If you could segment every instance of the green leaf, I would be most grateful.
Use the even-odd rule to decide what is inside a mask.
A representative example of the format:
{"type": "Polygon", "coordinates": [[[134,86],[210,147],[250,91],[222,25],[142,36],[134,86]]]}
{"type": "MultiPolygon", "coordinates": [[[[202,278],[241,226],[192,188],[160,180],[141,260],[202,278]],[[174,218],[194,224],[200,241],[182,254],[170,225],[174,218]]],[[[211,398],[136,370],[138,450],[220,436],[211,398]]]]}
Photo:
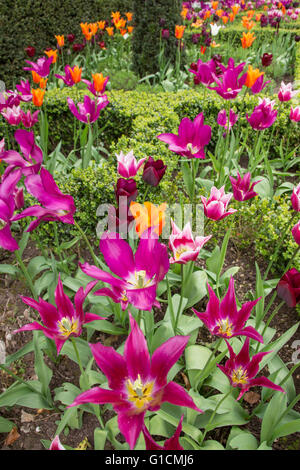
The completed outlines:
{"type": "Polygon", "coordinates": [[[260,369],[261,369],[270,362],[277,353],[289,340],[295,333],[297,331],[299,324],[299,322],[293,326],[279,337],[278,339],[271,343],[270,343],[263,348],[258,351],[266,352],[264,351],[270,351],[270,354],[266,355],[262,360],[260,364],[260,369]]]}
{"type": "Polygon", "coordinates": [[[8,389],[0,395],[0,406],[13,406],[18,405],[27,407],[35,409],[45,408],[46,409],[52,409],[52,408],[43,397],[41,394],[41,386],[40,382],[36,381],[29,381],[28,384],[37,389],[37,393],[34,392],[28,387],[24,384],[14,384],[8,389]]]}
{"type": "Polygon", "coordinates": [[[52,401],[49,385],[53,374],[52,370],[46,365],[44,359],[42,351],[39,346],[39,340],[40,332],[33,332],[33,338],[35,357],[35,371],[38,377],[38,378],[42,385],[42,393],[45,397],[50,404],[52,401]]]}
{"type": "Polygon", "coordinates": [[[108,432],[99,428],[96,428],[94,431],[94,450],[104,450],[108,432]]]}
{"type": "Polygon", "coordinates": [[[206,285],[207,281],[207,275],[205,271],[199,271],[201,270],[193,272],[193,273],[189,280],[188,285],[185,285],[183,292],[183,296],[187,299],[187,304],[185,308],[189,308],[199,302],[207,293],[206,285]]]}
{"type": "Polygon", "coordinates": [[[297,419],[281,425],[276,427],[272,436],[272,440],[274,440],[280,437],[286,436],[295,433],[299,433],[300,431],[300,419],[297,419]]]}
{"type": "Polygon", "coordinates": [[[185,161],[182,161],[181,166],[181,168],[185,185],[187,193],[190,199],[192,199],[193,188],[193,184],[192,173],[189,163],[185,161]]]}
{"type": "Polygon", "coordinates": [[[8,274],[12,276],[14,276],[20,274],[20,269],[15,266],[8,264],[1,264],[0,267],[0,273],[3,274],[8,274]]]}
{"type": "Polygon", "coordinates": [[[262,421],[260,439],[261,443],[265,441],[268,443],[272,443],[271,440],[274,430],[275,426],[277,425],[280,418],[286,407],[287,399],[286,395],[279,391],[274,394],[265,411],[264,416],[262,421]]]}
{"type": "Polygon", "coordinates": [[[227,441],[227,447],[232,449],[245,450],[256,450],[258,446],[258,444],[256,438],[250,432],[242,430],[241,429],[237,427],[233,427],[231,430],[230,434],[227,441]]]}
{"type": "Polygon", "coordinates": [[[127,330],[116,326],[112,323],[106,320],[95,320],[93,321],[88,323],[84,325],[86,328],[91,328],[98,331],[101,331],[108,334],[115,335],[125,335],[127,334],[127,330]]]}
{"type": "Polygon", "coordinates": [[[9,432],[15,427],[15,423],[12,422],[3,417],[0,416],[0,433],[4,433],[9,432]]]}

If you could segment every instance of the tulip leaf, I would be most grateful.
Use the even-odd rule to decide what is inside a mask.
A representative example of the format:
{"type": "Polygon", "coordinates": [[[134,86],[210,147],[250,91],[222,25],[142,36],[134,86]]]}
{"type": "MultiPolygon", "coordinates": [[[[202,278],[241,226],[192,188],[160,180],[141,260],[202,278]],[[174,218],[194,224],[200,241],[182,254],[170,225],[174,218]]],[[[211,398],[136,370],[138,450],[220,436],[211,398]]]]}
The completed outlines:
{"type": "Polygon", "coordinates": [[[300,419],[295,419],[297,420],[294,420],[276,427],[272,436],[272,440],[274,440],[280,437],[281,437],[295,433],[299,433],[300,431],[300,419]]]}
{"type": "Polygon", "coordinates": [[[195,271],[191,276],[188,283],[183,290],[183,295],[187,300],[187,304],[185,308],[189,308],[199,302],[207,293],[206,285],[207,281],[207,275],[205,271],[195,271]]]}
{"type": "Polygon", "coordinates": [[[262,360],[260,364],[260,369],[261,369],[266,365],[273,359],[277,353],[289,340],[295,333],[297,331],[299,324],[299,322],[293,326],[279,337],[279,338],[271,343],[268,344],[263,348],[259,351],[270,351],[270,353],[265,356],[262,360]]]}
{"type": "MultiPolygon", "coordinates": [[[[85,367],[92,356],[91,350],[87,342],[84,340],[78,337],[74,338],[79,352],[80,357],[83,367],[85,367]]],[[[72,344],[70,341],[66,341],[61,350],[61,355],[67,355],[70,359],[76,363],[77,363],[77,358],[72,344]]]]}
{"type": "MultiPolygon", "coordinates": [[[[183,432],[194,439],[197,443],[202,436],[202,432],[199,429],[194,426],[191,425],[184,422],[183,421],[182,428],[183,432]]],[[[160,408],[156,413],[157,415],[169,423],[176,427],[178,426],[178,423],[180,418],[178,418],[172,415],[168,412],[160,408]]]]}
{"type": "Polygon", "coordinates": [[[41,394],[41,383],[37,381],[28,381],[28,384],[31,388],[30,388],[25,384],[21,383],[19,384],[15,383],[4,392],[0,396],[0,407],[5,406],[13,406],[18,405],[36,409],[44,408],[45,409],[52,409],[52,408],[41,394]],[[33,393],[32,387],[38,391],[33,393]]]}
{"type": "Polygon", "coordinates": [[[172,435],[174,434],[175,427],[160,416],[156,415],[150,420],[149,432],[152,435],[162,436],[168,438],[172,435]]]}
{"type": "Polygon", "coordinates": [[[193,194],[193,183],[192,172],[189,163],[186,161],[182,161],[181,166],[183,177],[187,193],[190,199],[192,200],[193,194]]]}
{"type": "Polygon", "coordinates": [[[15,423],[12,422],[3,417],[0,416],[0,433],[4,433],[9,432],[15,427],[15,423]]]}
{"type": "Polygon", "coordinates": [[[35,361],[34,365],[36,374],[37,374],[38,378],[42,385],[42,393],[50,404],[52,401],[49,385],[53,374],[52,370],[47,366],[44,360],[44,356],[42,351],[39,347],[39,337],[41,332],[34,331],[33,336],[34,350],[35,356],[35,361]]]}
{"type": "Polygon", "coordinates": [[[99,428],[96,428],[94,431],[94,450],[104,450],[108,432],[99,428]]]}
{"type": "Polygon", "coordinates": [[[49,263],[47,259],[43,256],[37,256],[37,257],[32,258],[27,267],[28,273],[30,275],[31,279],[35,278],[37,274],[46,269],[49,269],[49,263]]]}
{"type": "Polygon", "coordinates": [[[215,450],[225,450],[222,444],[219,442],[215,440],[208,440],[204,441],[203,445],[202,445],[200,450],[210,450],[208,451],[215,450]]]}
{"type": "Polygon", "coordinates": [[[274,395],[266,408],[262,421],[260,439],[261,443],[265,441],[268,443],[270,443],[275,428],[282,414],[286,408],[287,402],[287,398],[285,394],[278,391],[274,395]]]}
{"type": "Polygon", "coordinates": [[[108,334],[115,335],[126,335],[128,331],[124,329],[116,326],[112,323],[106,320],[95,320],[93,321],[85,324],[83,325],[87,328],[91,328],[97,331],[101,331],[108,334]]]}
{"type": "Polygon", "coordinates": [[[21,271],[20,270],[20,269],[12,265],[8,264],[1,264],[0,267],[0,273],[3,274],[8,274],[11,276],[19,275],[21,271]]]}
{"type": "Polygon", "coordinates": [[[227,440],[227,444],[226,448],[230,449],[247,450],[256,450],[258,446],[257,439],[250,432],[242,430],[240,428],[233,426],[227,440]]]}

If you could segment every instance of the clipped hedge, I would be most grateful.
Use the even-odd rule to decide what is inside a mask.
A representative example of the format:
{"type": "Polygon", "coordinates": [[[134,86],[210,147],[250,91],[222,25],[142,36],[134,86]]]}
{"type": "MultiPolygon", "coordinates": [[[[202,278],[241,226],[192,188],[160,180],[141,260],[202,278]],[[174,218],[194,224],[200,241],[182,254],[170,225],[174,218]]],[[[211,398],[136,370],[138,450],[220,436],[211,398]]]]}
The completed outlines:
{"type": "Polygon", "coordinates": [[[122,14],[132,9],[132,0],[82,0],[54,0],[47,2],[40,0],[16,0],[12,1],[0,0],[0,80],[4,81],[7,89],[12,88],[17,80],[24,74],[22,68],[27,57],[24,49],[30,45],[36,48],[36,58],[43,54],[45,47],[56,47],[55,35],[72,33],[76,35],[76,42],[82,42],[83,38],[80,27],[80,22],[92,22],[104,19],[109,20],[112,11],[120,10],[122,14]]]}

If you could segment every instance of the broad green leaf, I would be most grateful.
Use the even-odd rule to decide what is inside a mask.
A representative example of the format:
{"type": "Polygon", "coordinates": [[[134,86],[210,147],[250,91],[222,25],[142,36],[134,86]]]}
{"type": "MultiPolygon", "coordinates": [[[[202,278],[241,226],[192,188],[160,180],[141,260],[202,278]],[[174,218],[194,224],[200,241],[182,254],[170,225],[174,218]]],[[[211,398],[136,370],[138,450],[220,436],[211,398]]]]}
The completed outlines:
{"type": "Polygon", "coordinates": [[[183,296],[188,299],[187,303],[186,308],[188,308],[194,305],[200,301],[207,293],[206,285],[207,281],[207,275],[205,271],[195,271],[190,278],[188,283],[185,287],[183,291],[183,296]]]}
{"type": "Polygon", "coordinates": [[[262,422],[261,428],[260,441],[261,443],[265,441],[269,443],[272,437],[275,427],[278,423],[280,417],[286,408],[287,403],[287,399],[286,395],[281,392],[275,392],[275,393],[268,405],[265,411],[262,422]]]}
{"type": "Polygon", "coordinates": [[[43,397],[41,394],[41,384],[37,381],[30,381],[27,383],[37,390],[37,393],[34,392],[24,384],[14,384],[10,387],[4,392],[0,396],[0,407],[5,406],[13,406],[18,405],[27,407],[35,409],[45,408],[46,409],[52,409],[52,408],[43,397]]]}
{"type": "Polygon", "coordinates": [[[83,325],[87,328],[91,328],[97,331],[101,331],[108,334],[115,335],[126,335],[128,331],[124,329],[116,326],[112,323],[106,320],[95,320],[93,321],[83,325]]]}
{"type": "Polygon", "coordinates": [[[8,264],[1,264],[0,267],[0,273],[3,274],[8,274],[12,276],[14,276],[20,274],[20,269],[15,266],[8,264]]]}
{"type": "Polygon", "coordinates": [[[5,418],[0,416],[0,433],[4,433],[9,432],[15,427],[15,423],[12,422],[5,418]]]}
{"type": "Polygon", "coordinates": [[[299,433],[300,431],[300,419],[297,419],[281,425],[277,426],[274,431],[272,436],[272,440],[274,440],[280,437],[286,436],[295,433],[299,433]]]}
{"type": "Polygon", "coordinates": [[[108,432],[99,428],[96,428],[94,431],[94,450],[104,450],[108,432]]]}

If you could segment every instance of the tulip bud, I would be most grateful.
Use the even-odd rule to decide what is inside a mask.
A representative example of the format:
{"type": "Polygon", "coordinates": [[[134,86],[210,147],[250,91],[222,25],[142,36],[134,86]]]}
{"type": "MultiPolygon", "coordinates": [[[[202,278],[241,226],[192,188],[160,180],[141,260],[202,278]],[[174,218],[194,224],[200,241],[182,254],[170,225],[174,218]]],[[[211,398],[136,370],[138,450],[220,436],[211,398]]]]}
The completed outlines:
{"type": "Polygon", "coordinates": [[[157,186],[164,175],[167,167],[162,160],[157,160],[155,161],[150,155],[148,160],[145,164],[143,174],[143,180],[147,183],[152,186],[157,186]]]}
{"type": "Polygon", "coordinates": [[[34,57],[35,53],[36,53],[36,49],[32,46],[27,46],[29,47],[25,48],[25,51],[29,58],[30,56],[31,58],[34,57]]]}

